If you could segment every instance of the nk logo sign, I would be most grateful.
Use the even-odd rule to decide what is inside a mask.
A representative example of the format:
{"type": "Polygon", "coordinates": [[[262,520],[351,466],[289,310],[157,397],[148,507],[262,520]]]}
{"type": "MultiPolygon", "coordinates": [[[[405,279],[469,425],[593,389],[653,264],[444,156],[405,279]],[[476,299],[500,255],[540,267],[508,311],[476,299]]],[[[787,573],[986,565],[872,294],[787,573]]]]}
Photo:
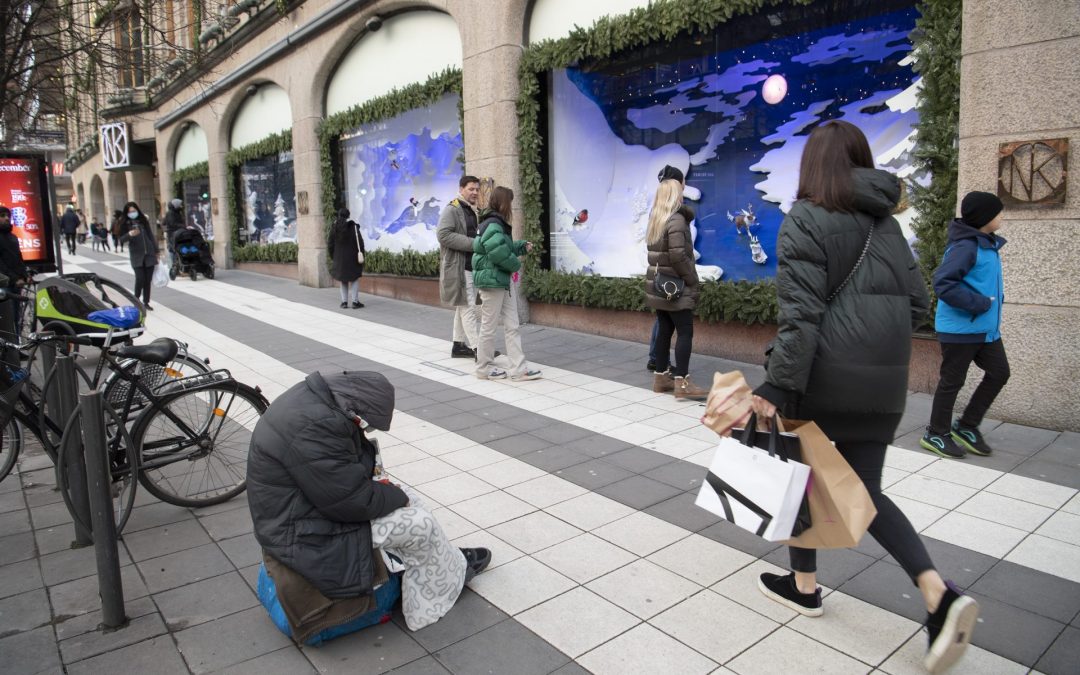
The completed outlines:
{"type": "Polygon", "coordinates": [[[121,169],[131,167],[131,157],[129,131],[127,123],[113,123],[104,125],[100,129],[104,169],[121,169]]]}

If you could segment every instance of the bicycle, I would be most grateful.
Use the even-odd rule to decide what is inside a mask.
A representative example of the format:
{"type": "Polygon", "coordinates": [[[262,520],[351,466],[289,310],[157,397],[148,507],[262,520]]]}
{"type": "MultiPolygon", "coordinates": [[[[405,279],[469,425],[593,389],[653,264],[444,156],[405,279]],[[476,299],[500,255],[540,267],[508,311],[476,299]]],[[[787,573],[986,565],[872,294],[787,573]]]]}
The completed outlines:
{"type": "MultiPolygon", "coordinates": [[[[114,511],[120,533],[133,508],[136,487],[133,478],[158,499],[180,506],[200,507],[223,503],[246,490],[246,461],[251,432],[269,404],[259,389],[239,382],[223,369],[165,382],[153,390],[140,377],[143,366],[164,366],[176,356],[176,342],[158,340],[146,346],[128,346],[102,354],[118,377],[129,385],[120,410],[106,404],[107,424],[115,430],[105,441],[113,487],[114,511]],[[134,419],[129,435],[127,426],[137,394],[142,396],[146,404],[134,419]],[[117,358],[136,360],[134,369],[118,368],[117,358]]],[[[57,480],[62,496],[77,523],[90,530],[73,507],[66,468],[81,447],[81,435],[77,431],[82,413],[80,405],[65,424],[56,460],[57,480]]],[[[87,342],[89,338],[66,338],[87,342]]]]}

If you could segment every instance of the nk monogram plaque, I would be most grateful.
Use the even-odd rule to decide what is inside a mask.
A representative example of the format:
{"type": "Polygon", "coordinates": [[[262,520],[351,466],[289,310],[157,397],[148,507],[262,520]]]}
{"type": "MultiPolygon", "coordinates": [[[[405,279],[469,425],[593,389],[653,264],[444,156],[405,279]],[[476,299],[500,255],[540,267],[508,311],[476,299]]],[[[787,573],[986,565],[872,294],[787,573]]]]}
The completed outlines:
{"type": "Polygon", "coordinates": [[[997,193],[1006,206],[1052,206],[1064,204],[1066,196],[1067,172],[1068,138],[1016,142],[1001,144],[999,148],[998,187],[997,193]]]}

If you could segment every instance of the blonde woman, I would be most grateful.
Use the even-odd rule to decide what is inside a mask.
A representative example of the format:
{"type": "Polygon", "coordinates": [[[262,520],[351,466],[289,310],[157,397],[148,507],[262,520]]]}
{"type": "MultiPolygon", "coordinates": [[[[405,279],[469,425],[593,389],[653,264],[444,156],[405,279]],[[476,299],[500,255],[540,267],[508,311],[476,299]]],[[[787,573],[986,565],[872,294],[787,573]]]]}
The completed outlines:
{"type": "Polygon", "coordinates": [[[477,210],[478,216],[481,221],[490,213],[490,203],[496,184],[492,177],[485,177],[480,179],[479,188],[479,193],[477,201],[477,210]]]}
{"type": "Polygon", "coordinates": [[[708,392],[692,383],[688,375],[693,336],[693,316],[700,290],[696,269],[689,223],[693,218],[692,212],[682,204],[683,185],[683,173],[674,167],[665,167],[650,214],[646,237],[649,264],[645,279],[646,304],[656,311],[659,327],[655,343],[656,363],[653,390],[658,393],[672,392],[677,399],[704,400],[708,392]],[[658,275],[681,279],[684,286],[678,297],[668,297],[657,290],[654,282],[658,275]],[[668,364],[672,335],[677,333],[674,369],[668,364]]]}

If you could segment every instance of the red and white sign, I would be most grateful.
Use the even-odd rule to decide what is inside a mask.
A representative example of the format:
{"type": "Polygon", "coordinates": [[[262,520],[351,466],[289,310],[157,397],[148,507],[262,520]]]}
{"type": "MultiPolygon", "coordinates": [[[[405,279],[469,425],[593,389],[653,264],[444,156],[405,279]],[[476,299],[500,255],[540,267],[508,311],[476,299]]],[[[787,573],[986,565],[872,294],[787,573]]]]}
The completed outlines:
{"type": "Polygon", "coordinates": [[[0,158],[0,205],[7,206],[11,212],[12,231],[18,237],[22,256],[25,261],[38,261],[46,259],[46,251],[39,177],[39,160],[34,158],[0,158]]]}

